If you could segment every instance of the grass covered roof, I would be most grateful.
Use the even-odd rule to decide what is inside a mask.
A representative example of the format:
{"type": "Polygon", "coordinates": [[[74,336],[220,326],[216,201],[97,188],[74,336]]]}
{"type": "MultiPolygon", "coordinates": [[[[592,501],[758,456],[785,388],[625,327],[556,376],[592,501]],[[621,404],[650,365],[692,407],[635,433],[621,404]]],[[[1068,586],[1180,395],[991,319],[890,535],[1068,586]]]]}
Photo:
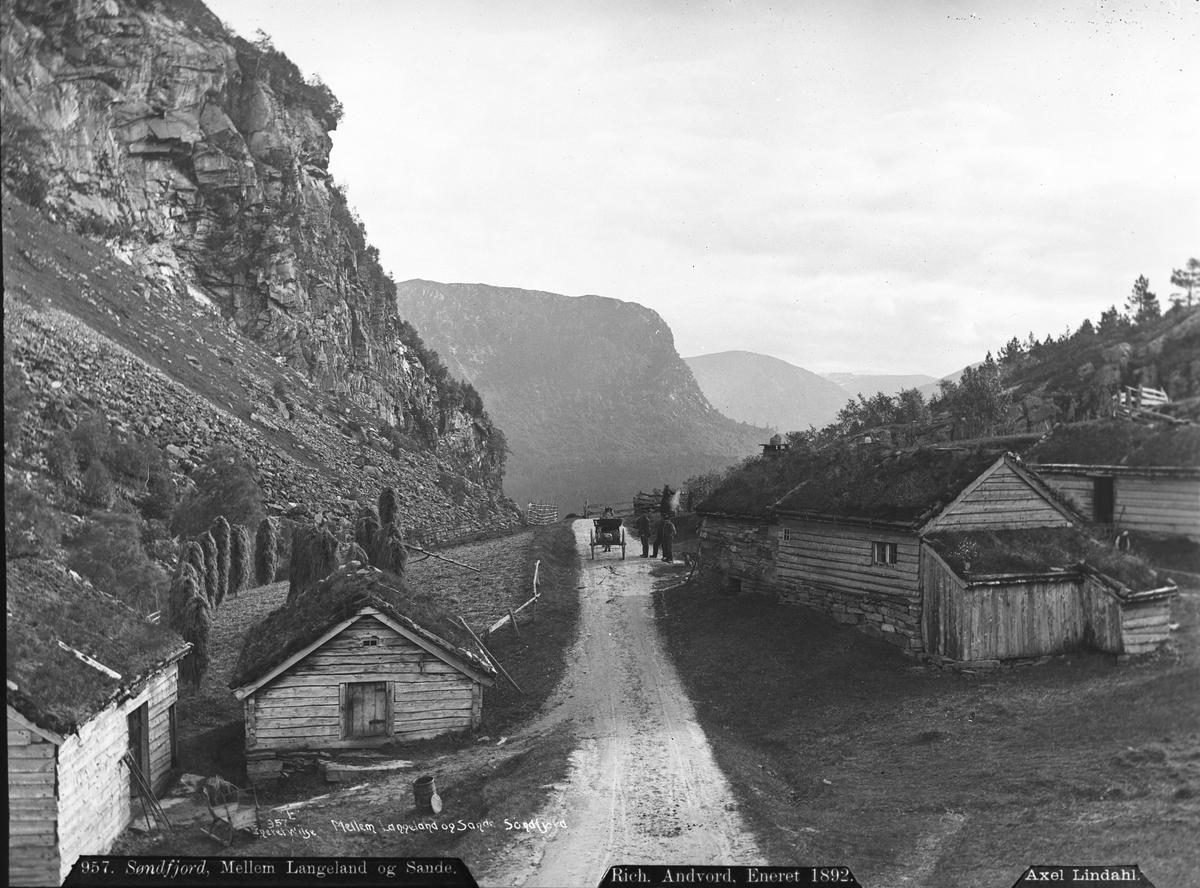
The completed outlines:
{"type": "Polygon", "coordinates": [[[187,647],[179,636],[162,626],[151,623],[119,600],[88,585],[59,564],[35,559],[17,559],[6,562],[7,678],[17,689],[8,688],[8,703],[36,724],[60,734],[70,734],[117,698],[118,699],[187,647]],[[119,680],[59,646],[59,642],[84,654],[121,676],[119,680]]]}
{"type": "Polygon", "coordinates": [[[303,593],[291,603],[276,609],[248,632],[229,686],[236,689],[251,683],[314,642],[339,623],[356,615],[364,608],[375,608],[392,620],[460,658],[480,672],[491,675],[496,672],[481,654],[467,630],[438,605],[432,596],[411,591],[399,578],[376,569],[346,565],[303,593]]]}
{"type": "Polygon", "coordinates": [[[780,512],[807,513],[843,518],[916,525],[949,503],[985,470],[1004,454],[1002,449],[991,445],[977,444],[954,447],[947,445],[879,455],[867,449],[841,448],[814,462],[809,468],[808,475],[778,500],[774,507],[780,512]]]}
{"type": "Polygon", "coordinates": [[[1200,425],[1153,425],[1117,420],[1105,420],[1064,425],[1056,428],[1026,454],[1027,461],[1037,464],[1056,464],[1146,467],[1200,467],[1200,425]]]}
{"type": "Polygon", "coordinates": [[[1056,568],[1071,569],[1083,563],[1137,592],[1160,586],[1157,575],[1144,558],[1126,551],[1116,549],[1076,527],[1018,530],[948,532],[931,534],[924,539],[960,576],[1047,573],[1056,568]]]}

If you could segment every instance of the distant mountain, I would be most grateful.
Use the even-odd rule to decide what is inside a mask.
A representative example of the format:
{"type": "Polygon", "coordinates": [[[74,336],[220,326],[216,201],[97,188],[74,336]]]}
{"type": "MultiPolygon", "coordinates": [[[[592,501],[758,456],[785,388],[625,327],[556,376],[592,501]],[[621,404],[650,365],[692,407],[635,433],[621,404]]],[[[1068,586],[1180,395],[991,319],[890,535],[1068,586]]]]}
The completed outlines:
{"type": "Polygon", "coordinates": [[[470,382],[484,398],[491,418],[506,432],[509,449],[504,490],[519,502],[555,501],[563,511],[579,511],[586,497],[592,502],[630,502],[637,490],[684,482],[691,475],[730,464],[756,451],[772,431],[735,422],[718,412],[704,396],[690,369],[676,352],[671,329],[657,313],[641,305],[593,295],[576,297],[480,284],[446,284],[414,279],[397,285],[399,313],[417,325],[427,345],[436,350],[452,373],[470,382]]]}
{"type": "Polygon", "coordinates": [[[845,391],[849,398],[856,398],[859,393],[868,398],[880,391],[892,397],[904,389],[920,388],[928,395],[927,387],[932,385],[935,392],[938,379],[924,374],[888,375],[857,374],[844,372],[823,374],[825,378],[835,383],[845,391]]]}
{"type": "Polygon", "coordinates": [[[704,394],[715,407],[726,415],[740,421],[760,423],[783,432],[815,426],[819,428],[832,421],[847,399],[845,391],[830,380],[777,358],[745,351],[729,351],[685,358],[704,394]]]}

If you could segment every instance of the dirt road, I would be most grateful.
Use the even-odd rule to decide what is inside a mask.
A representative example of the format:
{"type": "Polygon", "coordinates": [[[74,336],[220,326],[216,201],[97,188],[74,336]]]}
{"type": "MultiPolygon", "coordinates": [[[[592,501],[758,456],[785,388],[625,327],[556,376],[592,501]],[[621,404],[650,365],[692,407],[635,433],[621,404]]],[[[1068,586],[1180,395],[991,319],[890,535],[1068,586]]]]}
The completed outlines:
{"type": "Polygon", "coordinates": [[[651,568],[663,562],[640,558],[640,546],[629,546],[624,562],[617,551],[587,555],[589,521],[578,521],[574,527],[582,552],[581,632],[568,673],[535,731],[568,718],[574,722],[579,742],[568,783],[559,787],[541,819],[557,824],[544,833],[536,831],[487,876],[487,884],[538,886],[587,886],[597,884],[609,865],[625,863],[760,864],[764,861],[739,816],[727,782],[719,770],[653,623],[651,568]]]}

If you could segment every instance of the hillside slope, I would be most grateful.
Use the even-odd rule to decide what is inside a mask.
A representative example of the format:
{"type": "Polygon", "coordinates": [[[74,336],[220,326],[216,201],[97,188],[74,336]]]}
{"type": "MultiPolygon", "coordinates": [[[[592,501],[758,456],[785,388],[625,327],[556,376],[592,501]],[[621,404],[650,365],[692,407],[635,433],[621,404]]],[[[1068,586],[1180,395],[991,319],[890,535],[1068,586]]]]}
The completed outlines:
{"type": "Polygon", "coordinates": [[[339,102],[318,79],[308,79],[266,38],[253,43],[233,35],[197,0],[111,0],[94,4],[6,1],[0,7],[0,113],[3,119],[3,177],[13,194],[54,221],[114,248],[136,269],[147,312],[169,311],[172,300],[199,294],[239,331],[336,400],[357,406],[405,434],[418,447],[444,451],[465,427],[476,451],[468,459],[479,479],[499,488],[501,448],[488,445],[492,429],[481,404],[430,360],[414,330],[396,314],[394,290],[344,193],[329,177],[330,135],[342,114],[339,102]]]}
{"type": "Polygon", "coordinates": [[[823,426],[834,418],[847,399],[845,391],[830,380],[777,358],[745,351],[729,351],[684,358],[705,396],[722,413],[737,420],[770,426],[782,432],[823,426]]]}
{"type": "Polygon", "coordinates": [[[919,388],[927,395],[937,390],[937,378],[922,374],[859,374],[844,372],[824,374],[826,379],[836,384],[845,392],[848,399],[856,398],[860,393],[868,398],[880,391],[892,397],[904,389],[919,388]]]}
{"type": "Polygon", "coordinates": [[[164,450],[180,490],[188,487],[188,474],[214,446],[235,445],[254,461],[267,514],[320,519],[344,533],[362,504],[373,503],[384,484],[396,487],[404,526],[417,537],[430,540],[520,520],[516,510],[487,480],[490,472],[476,463],[479,433],[470,422],[446,429],[441,456],[423,448],[398,449],[372,413],[329,397],[321,388],[237,333],[210,302],[167,294],[150,312],[140,289],[142,276],[107,249],[52,224],[4,192],[2,204],[6,359],[13,361],[4,383],[25,393],[20,410],[6,411],[6,467],[37,475],[53,503],[71,499],[69,482],[56,494],[49,442],[92,414],[107,418],[117,433],[136,435],[164,450]]]}
{"type": "Polygon", "coordinates": [[[540,500],[558,502],[563,509],[578,510],[587,496],[593,502],[629,502],[634,492],[667,483],[676,484],[701,471],[724,466],[756,451],[771,431],[738,423],[720,414],[704,397],[692,374],[675,349],[671,330],[657,313],[640,305],[598,296],[578,297],[477,284],[448,284],[415,280],[398,284],[399,311],[413,320],[452,371],[472,383],[486,399],[493,417],[504,427],[510,449],[504,489],[519,501],[540,500]]]}

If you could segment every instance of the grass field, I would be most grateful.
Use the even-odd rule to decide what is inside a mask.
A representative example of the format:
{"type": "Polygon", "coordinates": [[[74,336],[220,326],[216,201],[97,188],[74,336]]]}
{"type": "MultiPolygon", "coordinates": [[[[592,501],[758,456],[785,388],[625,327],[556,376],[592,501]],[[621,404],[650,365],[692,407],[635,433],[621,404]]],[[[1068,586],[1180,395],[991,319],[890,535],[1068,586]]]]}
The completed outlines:
{"type": "MultiPolygon", "coordinates": [[[[525,833],[504,828],[503,821],[535,818],[555,782],[564,779],[573,742],[568,726],[544,735],[500,743],[501,739],[538,710],[560,679],[577,630],[579,562],[570,525],[558,524],[499,540],[469,544],[438,552],[484,570],[481,575],[431,559],[409,564],[408,584],[444,597],[446,610],[463,617],[482,637],[486,626],[530,597],[534,564],[541,561],[536,620],[520,615],[520,636],[507,626],[485,642],[525,692],[519,694],[498,677],[496,686],[485,691],[484,732],[479,737],[458,736],[392,747],[384,754],[413,762],[413,767],[389,775],[363,777],[362,787],[325,783],[319,776],[298,774],[259,788],[259,800],[266,809],[332,794],[329,798],[297,809],[287,827],[301,834],[239,839],[228,854],[242,856],[462,856],[476,873],[511,849],[525,833]],[[415,808],[410,783],[417,774],[433,774],[445,806],[441,817],[422,816],[415,808]],[[335,821],[424,826],[418,830],[347,833],[330,826],[335,821]],[[491,826],[456,831],[426,828],[460,821],[491,826]]],[[[198,689],[184,690],[179,701],[180,767],[185,773],[222,776],[240,786],[245,786],[243,712],[226,685],[247,630],[286,599],[286,582],[246,592],[226,602],[216,616],[212,637],[212,666],[198,689]]],[[[219,847],[191,822],[167,836],[127,833],[113,853],[212,855],[219,847]]]]}
{"type": "Polygon", "coordinates": [[[695,583],[656,593],[658,621],[705,730],[772,864],[846,864],[863,884],[910,884],[941,888],[1008,885],[1031,863],[1138,863],[1158,888],[1195,885],[1200,858],[1200,591],[1189,590],[1177,600],[1173,619],[1181,624],[1164,653],[1122,666],[1110,655],[1084,653],[1055,658],[1045,665],[965,675],[919,666],[890,648],[815,612],[755,595],[731,597],[695,583]]]}

